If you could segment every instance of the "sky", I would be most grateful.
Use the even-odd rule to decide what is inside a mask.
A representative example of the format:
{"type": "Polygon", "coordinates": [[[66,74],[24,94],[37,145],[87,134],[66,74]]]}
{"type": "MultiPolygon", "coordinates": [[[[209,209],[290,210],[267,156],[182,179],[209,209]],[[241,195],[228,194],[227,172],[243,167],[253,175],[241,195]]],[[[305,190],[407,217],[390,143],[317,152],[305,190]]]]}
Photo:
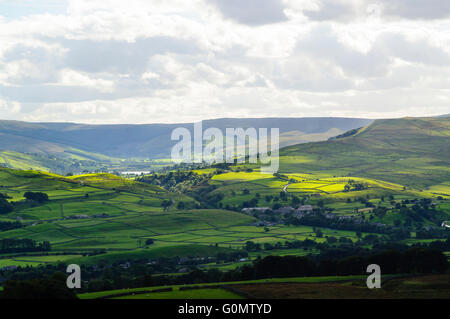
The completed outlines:
{"type": "Polygon", "coordinates": [[[429,116],[450,113],[450,0],[137,0],[0,0],[0,119],[48,122],[113,123],[176,123],[226,117],[300,117],[323,116],[383,118],[410,116],[429,116]]]}

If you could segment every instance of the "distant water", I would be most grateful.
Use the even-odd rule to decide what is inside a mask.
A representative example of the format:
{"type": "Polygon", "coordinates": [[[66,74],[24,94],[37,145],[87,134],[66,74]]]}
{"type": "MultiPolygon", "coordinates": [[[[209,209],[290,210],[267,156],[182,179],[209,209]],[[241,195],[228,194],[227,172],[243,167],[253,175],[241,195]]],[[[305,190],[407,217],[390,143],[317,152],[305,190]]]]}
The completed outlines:
{"type": "Polygon", "coordinates": [[[151,172],[149,171],[123,171],[125,172],[121,172],[121,174],[126,175],[135,175],[148,174],[151,172]]]}

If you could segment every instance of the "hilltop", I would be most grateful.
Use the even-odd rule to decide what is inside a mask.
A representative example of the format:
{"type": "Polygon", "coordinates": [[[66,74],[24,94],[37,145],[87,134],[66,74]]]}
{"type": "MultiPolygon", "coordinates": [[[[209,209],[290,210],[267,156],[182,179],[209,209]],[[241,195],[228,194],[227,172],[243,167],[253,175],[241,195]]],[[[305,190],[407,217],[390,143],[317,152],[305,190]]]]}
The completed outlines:
{"type": "MultiPolygon", "coordinates": [[[[71,123],[34,123],[15,121],[0,121],[0,149],[28,153],[41,153],[54,154],[65,153],[81,155],[87,155],[96,160],[100,154],[110,157],[121,157],[125,158],[140,157],[164,158],[170,156],[170,149],[173,144],[170,137],[172,130],[178,127],[185,127],[192,131],[193,123],[133,125],[129,124],[107,125],[94,125],[71,123]]],[[[251,119],[228,118],[202,121],[204,129],[214,127],[224,130],[228,127],[257,128],[265,128],[278,127],[286,145],[319,140],[325,140],[330,137],[351,129],[369,124],[373,120],[353,118],[271,118],[251,119]]]]}
{"type": "Polygon", "coordinates": [[[437,118],[410,118],[377,120],[367,126],[338,138],[327,141],[290,146],[280,150],[280,172],[285,173],[314,173],[329,176],[355,176],[372,178],[384,180],[408,186],[424,188],[448,182],[450,178],[449,169],[450,150],[449,146],[450,136],[450,117],[441,117],[437,118]]]}

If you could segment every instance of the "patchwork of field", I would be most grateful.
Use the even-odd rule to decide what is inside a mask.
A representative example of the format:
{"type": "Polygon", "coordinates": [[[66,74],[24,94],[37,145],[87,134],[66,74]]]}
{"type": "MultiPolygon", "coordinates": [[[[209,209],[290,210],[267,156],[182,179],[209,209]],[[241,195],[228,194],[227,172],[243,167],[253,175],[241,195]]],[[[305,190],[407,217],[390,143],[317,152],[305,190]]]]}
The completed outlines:
{"type": "MultiPolygon", "coordinates": [[[[214,209],[178,210],[174,207],[177,201],[194,201],[188,197],[180,194],[170,193],[156,186],[138,183],[108,174],[96,174],[67,177],[31,171],[19,171],[0,168],[1,193],[11,197],[11,201],[23,200],[23,194],[28,191],[40,191],[49,195],[50,201],[41,205],[27,204],[24,200],[14,212],[2,216],[2,220],[9,221],[20,220],[26,227],[0,232],[0,238],[32,239],[38,242],[49,241],[52,247],[52,252],[68,254],[57,256],[5,256],[0,261],[0,266],[17,265],[15,266],[35,265],[50,262],[76,260],[81,263],[88,263],[100,259],[117,259],[143,256],[150,257],[167,256],[173,254],[191,256],[198,254],[213,256],[222,249],[240,248],[248,241],[259,243],[274,243],[294,240],[313,239],[320,242],[325,241],[325,237],[318,238],[312,227],[297,227],[281,225],[266,228],[254,226],[257,220],[251,216],[227,210],[214,209]],[[101,250],[108,252],[99,256],[81,257],[81,252],[89,252],[101,250]],[[165,212],[160,203],[166,199],[172,199],[175,204],[165,212]],[[152,238],[153,244],[145,243],[152,238]]],[[[356,233],[323,229],[324,236],[346,237],[356,241],[356,233]]],[[[239,178],[254,178],[256,182],[268,182],[275,178],[266,175],[262,181],[258,178],[260,174],[234,173],[239,178]]],[[[232,175],[223,174],[217,176],[233,179],[232,175]]],[[[283,180],[275,181],[279,187],[283,185],[283,180]]]]}
{"type": "MultiPolygon", "coordinates": [[[[419,191],[394,183],[373,179],[357,177],[336,177],[320,174],[285,174],[276,176],[268,174],[262,174],[258,172],[231,172],[215,175],[212,178],[210,183],[217,187],[210,195],[223,194],[224,198],[220,201],[224,206],[229,205],[239,205],[254,198],[259,193],[258,206],[267,206],[271,203],[264,199],[266,195],[277,197],[283,192],[305,198],[309,197],[313,203],[321,199],[346,211],[352,210],[355,208],[364,208],[363,204],[357,207],[353,204],[347,205],[346,200],[369,196],[372,199],[395,194],[398,197],[404,197],[402,199],[422,197],[436,197],[437,195],[434,190],[419,191]],[[364,185],[364,189],[359,191],[353,190],[349,191],[345,191],[345,186],[350,182],[359,183],[364,185]]],[[[287,205],[289,202],[278,201],[283,205],[287,205]]],[[[445,198],[448,197],[444,194],[440,194],[445,198]]]]}
{"type": "MultiPolygon", "coordinates": [[[[312,227],[279,225],[268,227],[256,227],[257,219],[248,215],[224,209],[202,209],[176,210],[177,201],[194,202],[191,198],[181,194],[168,192],[160,187],[141,183],[108,174],[94,174],[65,177],[41,172],[0,169],[0,192],[10,197],[10,201],[23,201],[23,194],[28,191],[44,192],[49,195],[50,201],[40,205],[27,204],[24,200],[14,212],[2,216],[1,220],[6,221],[20,220],[26,227],[0,232],[0,238],[32,239],[39,242],[50,241],[53,252],[63,252],[74,255],[100,250],[108,252],[99,256],[105,259],[136,255],[155,256],[167,254],[169,248],[186,247],[177,251],[179,255],[193,255],[201,247],[212,247],[216,249],[240,249],[249,241],[262,244],[298,240],[311,239],[317,242],[324,242],[329,237],[345,237],[353,241],[358,239],[355,232],[322,228],[320,237],[312,227]],[[169,199],[173,201],[173,205],[166,211],[162,206],[162,202],[169,199]],[[153,244],[145,243],[152,238],[153,244]]],[[[266,206],[265,195],[278,196],[284,191],[298,196],[315,205],[321,199],[338,214],[352,214],[356,211],[370,213],[361,202],[345,200],[370,195],[370,201],[379,204],[381,195],[394,194],[399,198],[414,198],[415,193],[397,184],[371,179],[351,177],[319,177],[308,174],[274,175],[240,171],[214,175],[211,182],[218,186],[212,193],[224,194],[223,204],[241,205],[243,201],[252,199],[259,193],[258,206],[266,206]],[[367,185],[367,190],[344,192],[344,186],[351,180],[367,185]]],[[[15,257],[2,259],[1,265],[23,265],[31,260],[15,257]]],[[[73,257],[82,263],[89,263],[98,256],[73,257]]],[[[396,217],[388,212],[383,221],[395,221],[396,217]]],[[[284,201],[280,199],[279,204],[289,205],[289,199],[284,201]]],[[[443,202],[440,207],[446,210],[449,203],[443,202]]],[[[208,254],[213,256],[217,253],[210,250],[208,254]]],[[[301,250],[290,254],[304,254],[301,250]]]]}
{"type": "MultiPolygon", "coordinates": [[[[99,249],[110,251],[131,251],[141,248],[147,252],[163,247],[191,245],[211,245],[229,248],[241,248],[248,240],[257,243],[272,243],[283,242],[287,240],[303,240],[308,238],[320,242],[325,241],[326,237],[318,238],[312,227],[304,226],[295,227],[282,225],[265,228],[250,225],[256,220],[251,217],[238,213],[221,210],[194,210],[187,211],[164,213],[157,213],[129,214],[120,217],[77,220],[63,220],[50,223],[42,223],[32,226],[0,233],[0,238],[29,238],[38,241],[48,240],[52,245],[52,251],[79,251],[99,249]],[[145,241],[150,238],[154,240],[154,244],[145,249],[145,241]]],[[[356,232],[348,231],[325,229],[321,229],[324,236],[345,237],[357,241],[356,232]]],[[[181,255],[188,252],[180,251],[181,255]]]]}
{"type": "MultiPolygon", "coordinates": [[[[39,242],[48,241],[52,244],[52,251],[86,251],[98,249],[112,250],[119,249],[134,249],[145,246],[143,242],[148,236],[165,234],[179,228],[181,223],[191,224],[193,229],[210,227],[210,221],[224,221],[220,216],[209,215],[204,212],[193,212],[172,216],[175,212],[170,209],[165,212],[161,204],[164,200],[172,200],[174,205],[179,201],[192,202],[192,199],[183,195],[170,193],[159,187],[135,182],[109,174],[96,174],[67,177],[33,171],[22,171],[7,169],[0,169],[0,192],[8,197],[11,202],[21,201],[12,213],[2,215],[2,221],[20,221],[27,227],[0,232],[0,238],[29,238],[39,242]],[[23,196],[25,192],[45,192],[51,201],[41,204],[25,202],[23,196]]],[[[2,259],[2,264],[21,265],[21,259],[7,261],[2,259]]]]}
{"type": "Polygon", "coordinates": [[[386,180],[394,183],[421,190],[436,187],[438,191],[443,183],[450,179],[448,138],[450,130],[450,122],[448,117],[441,118],[409,118],[378,120],[351,136],[328,141],[295,145],[284,148],[280,151],[280,167],[279,172],[284,174],[301,173],[313,174],[321,177],[344,176],[355,176],[379,180],[386,180]]]}
{"type": "Polygon", "coordinates": [[[430,192],[437,195],[448,196],[450,196],[450,182],[445,182],[443,183],[431,186],[427,189],[430,192]]]}

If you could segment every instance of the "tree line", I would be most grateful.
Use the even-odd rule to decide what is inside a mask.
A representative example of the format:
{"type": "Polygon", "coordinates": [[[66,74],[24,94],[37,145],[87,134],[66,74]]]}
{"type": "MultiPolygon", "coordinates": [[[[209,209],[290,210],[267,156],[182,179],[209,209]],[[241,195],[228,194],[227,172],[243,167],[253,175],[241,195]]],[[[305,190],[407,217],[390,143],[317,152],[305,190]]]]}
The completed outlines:
{"type": "Polygon", "coordinates": [[[50,242],[46,241],[40,242],[39,243],[31,239],[21,239],[5,238],[0,240],[0,253],[11,253],[22,252],[45,251],[51,251],[51,246],[50,242]]]}

